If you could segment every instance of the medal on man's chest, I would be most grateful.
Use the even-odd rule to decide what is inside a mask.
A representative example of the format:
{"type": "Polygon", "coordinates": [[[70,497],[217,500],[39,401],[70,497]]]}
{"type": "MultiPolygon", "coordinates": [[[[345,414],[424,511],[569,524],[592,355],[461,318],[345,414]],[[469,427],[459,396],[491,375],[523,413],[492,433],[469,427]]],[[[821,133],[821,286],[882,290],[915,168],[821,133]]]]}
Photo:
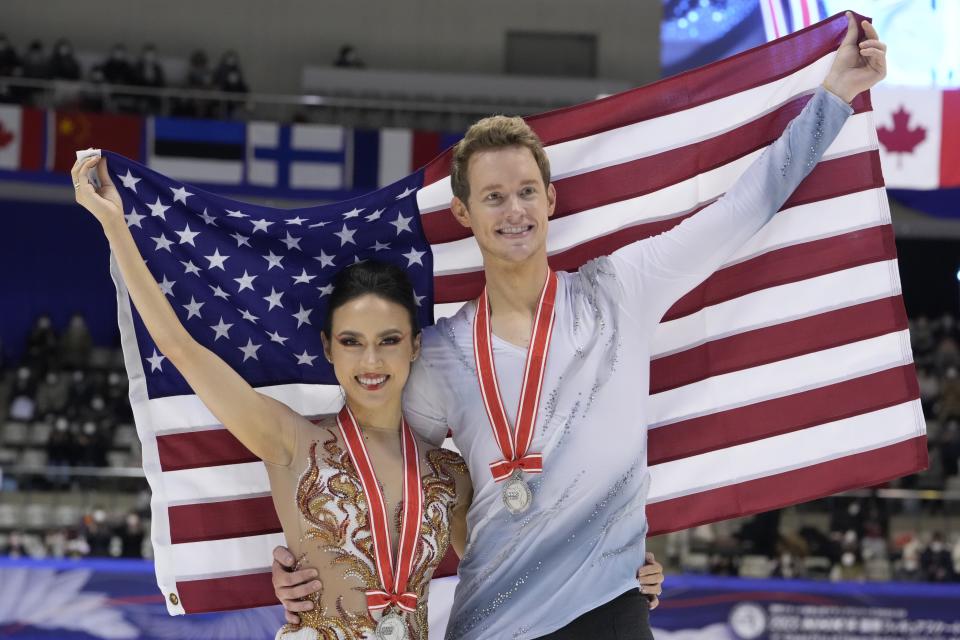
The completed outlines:
{"type": "Polygon", "coordinates": [[[501,495],[503,503],[510,513],[517,515],[529,510],[533,501],[533,493],[523,474],[542,473],[543,461],[542,453],[529,453],[539,405],[554,320],[554,310],[559,278],[552,270],[548,276],[539,300],[526,360],[515,428],[510,425],[505,412],[496,374],[492,345],[492,334],[488,296],[485,288],[478,300],[473,329],[475,362],[482,399],[502,458],[489,464],[495,482],[502,482],[501,495]]]}

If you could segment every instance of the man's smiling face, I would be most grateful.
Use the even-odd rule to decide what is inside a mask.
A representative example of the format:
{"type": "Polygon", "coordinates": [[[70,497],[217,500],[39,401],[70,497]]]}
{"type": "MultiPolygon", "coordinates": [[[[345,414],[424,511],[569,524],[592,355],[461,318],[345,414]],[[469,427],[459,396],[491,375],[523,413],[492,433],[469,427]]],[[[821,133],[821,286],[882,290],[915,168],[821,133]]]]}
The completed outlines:
{"type": "Polygon", "coordinates": [[[472,230],[487,265],[492,261],[511,264],[521,263],[546,251],[547,225],[548,219],[554,212],[556,196],[552,185],[544,185],[540,169],[531,151],[524,146],[510,146],[478,151],[470,157],[467,172],[469,195],[466,204],[455,197],[451,208],[459,222],[472,230]]]}

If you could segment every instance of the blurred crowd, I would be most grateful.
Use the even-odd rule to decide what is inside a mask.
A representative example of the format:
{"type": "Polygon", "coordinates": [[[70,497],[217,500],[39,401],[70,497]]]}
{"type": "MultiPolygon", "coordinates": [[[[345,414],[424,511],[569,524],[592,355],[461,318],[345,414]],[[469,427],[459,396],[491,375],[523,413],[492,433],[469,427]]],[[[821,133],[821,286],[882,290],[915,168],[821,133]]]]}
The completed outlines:
{"type": "Polygon", "coordinates": [[[936,528],[946,522],[927,514],[918,517],[901,519],[900,526],[894,532],[886,505],[891,501],[870,497],[834,497],[806,505],[787,524],[784,510],[766,512],[744,520],[704,525],[667,536],[668,565],[687,571],[731,576],[823,579],[851,581],[903,581],[960,582],[960,532],[955,530],[945,533],[936,528]]]}
{"type": "Polygon", "coordinates": [[[149,542],[149,510],[147,501],[143,510],[132,510],[126,513],[109,513],[103,508],[96,508],[82,515],[76,525],[50,528],[43,530],[26,530],[16,527],[0,532],[0,555],[15,558],[73,558],[96,557],[145,558],[153,557],[149,542]]]}
{"type": "MultiPolygon", "coordinates": [[[[117,43],[107,53],[78,56],[69,40],[61,37],[49,50],[42,40],[34,39],[19,49],[4,34],[0,33],[0,103],[13,103],[41,107],[74,108],[87,111],[216,118],[229,118],[235,116],[243,101],[183,94],[182,89],[233,94],[239,98],[250,91],[236,50],[223,51],[215,65],[204,49],[194,49],[185,60],[179,55],[162,59],[155,44],[145,43],[134,56],[123,43],[117,43]],[[32,81],[81,81],[86,83],[81,90],[56,96],[52,105],[49,90],[39,86],[18,85],[17,79],[32,81]],[[131,92],[131,88],[179,90],[163,99],[160,95],[131,92]]],[[[332,66],[343,68],[364,68],[365,64],[353,46],[345,43],[331,62],[332,66]]]]}
{"type": "Polygon", "coordinates": [[[16,366],[4,370],[0,376],[0,463],[9,462],[13,452],[20,463],[42,464],[53,470],[46,481],[55,488],[62,488],[66,482],[56,470],[64,466],[103,467],[110,465],[115,445],[129,454],[132,442],[117,440],[119,427],[132,425],[133,419],[127,395],[127,381],[119,349],[99,350],[95,359],[91,335],[83,318],[75,314],[61,336],[56,335],[48,316],[38,318],[29,336],[24,357],[16,366]]]}
{"type": "MultiPolygon", "coordinates": [[[[123,43],[116,43],[108,53],[84,67],[67,38],[59,39],[49,51],[41,40],[33,40],[19,52],[4,34],[0,34],[0,78],[22,78],[28,80],[52,80],[85,81],[93,85],[79,93],[73,106],[83,110],[152,114],[161,112],[162,99],[155,95],[141,95],[113,87],[139,87],[156,89],[177,88],[245,94],[249,91],[237,52],[232,50],[224,51],[215,67],[203,49],[191,52],[183,80],[175,85],[169,83],[169,74],[159,56],[156,46],[149,43],[143,44],[135,58],[123,43]]],[[[174,115],[205,117],[231,116],[232,110],[225,114],[216,102],[179,97],[170,101],[170,113],[174,115]]],[[[43,103],[44,89],[0,81],[0,101],[35,106],[52,106],[43,103]]]]}
{"type": "MultiPolygon", "coordinates": [[[[59,336],[46,315],[36,319],[21,360],[4,364],[0,347],[0,468],[15,466],[40,470],[33,474],[0,473],[0,555],[138,557],[150,548],[143,535],[149,524],[149,494],[142,479],[123,500],[104,506],[108,492],[103,489],[105,479],[79,470],[131,468],[140,466],[140,452],[128,398],[127,380],[120,349],[95,347],[83,318],[76,314],[59,336]],[[10,506],[18,492],[78,492],[91,496],[84,507],[64,505],[47,508],[37,505],[10,506]]],[[[929,436],[930,469],[890,484],[894,488],[945,490],[940,499],[882,499],[867,491],[868,497],[833,497],[788,510],[767,512],[747,519],[706,525],[666,536],[668,568],[728,575],[797,577],[856,580],[919,580],[941,582],[960,580],[960,526],[949,527],[949,522],[960,522],[960,377],[960,337],[955,317],[947,315],[934,319],[919,317],[911,321],[911,335],[929,436]]]]}

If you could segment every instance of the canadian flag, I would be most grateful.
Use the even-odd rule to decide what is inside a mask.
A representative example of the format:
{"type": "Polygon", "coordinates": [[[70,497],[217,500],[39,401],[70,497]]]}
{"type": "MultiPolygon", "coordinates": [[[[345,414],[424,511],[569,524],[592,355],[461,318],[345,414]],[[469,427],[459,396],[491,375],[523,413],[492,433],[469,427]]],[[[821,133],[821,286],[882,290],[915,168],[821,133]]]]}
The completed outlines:
{"type": "Polygon", "coordinates": [[[872,90],[872,99],[884,177],[887,188],[920,189],[934,189],[960,186],[960,90],[946,90],[931,88],[883,87],[872,90]]]}
{"type": "Polygon", "coordinates": [[[0,105],[0,170],[38,171],[43,168],[45,115],[43,111],[12,105],[0,105]]]}

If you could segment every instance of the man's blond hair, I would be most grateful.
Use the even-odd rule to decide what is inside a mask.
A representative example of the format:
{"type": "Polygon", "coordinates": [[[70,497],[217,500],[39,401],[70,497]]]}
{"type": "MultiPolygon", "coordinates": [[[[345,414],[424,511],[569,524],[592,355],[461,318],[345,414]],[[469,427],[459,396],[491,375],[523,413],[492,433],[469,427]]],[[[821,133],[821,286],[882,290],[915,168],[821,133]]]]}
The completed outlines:
{"type": "Polygon", "coordinates": [[[517,146],[529,149],[538,165],[545,188],[550,184],[550,170],[549,161],[539,137],[522,118],[498,115],[481,119],[470,127],[463,138],[454,148],[451,170],[452,193],[466,204],[470,194],[470,188],[467,176],[467,171],[470,158],[477,152],[517,146]]]}

